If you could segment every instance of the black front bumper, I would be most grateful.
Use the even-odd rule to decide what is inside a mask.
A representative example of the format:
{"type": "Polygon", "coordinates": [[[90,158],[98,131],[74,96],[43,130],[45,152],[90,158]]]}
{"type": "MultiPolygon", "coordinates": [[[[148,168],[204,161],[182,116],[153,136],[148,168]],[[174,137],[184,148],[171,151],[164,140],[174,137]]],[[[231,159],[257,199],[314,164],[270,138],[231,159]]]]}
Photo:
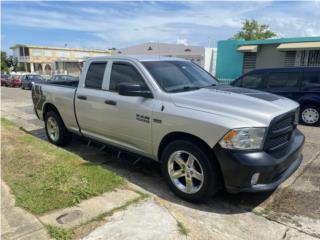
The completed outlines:
{"type": "Polygon", "coordinates": [[[301,153],[305,138],[303,134],[296,128],[293,133],[290,143],[286,148],[273,153],[268,153],[264,151],[243,151],[229,150],[221,148],[219,144],[216,145],[213,150],[220,164],[225,185],[227,191],[231,193],[268,191],[274,189],[291,176],[300,165],[302,161],[302,157],[301,153]],[[258,182],[252,186],[251,179],[254,173],[259,173],[260,175],[258,182]]]}

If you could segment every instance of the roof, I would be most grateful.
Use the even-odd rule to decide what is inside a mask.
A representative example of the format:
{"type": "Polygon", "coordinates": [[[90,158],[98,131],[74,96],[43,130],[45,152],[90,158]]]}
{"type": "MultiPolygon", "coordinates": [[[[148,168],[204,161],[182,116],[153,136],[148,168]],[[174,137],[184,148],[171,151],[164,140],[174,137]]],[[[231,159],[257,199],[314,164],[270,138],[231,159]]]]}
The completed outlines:
{"type": "Polygon", "coordinates": [[[75,48],[59,47],[41,46],[32,45],[24,44],[16,44],[13,46],[9,48],[12,49],[20,47],[37,48],[41,49],[58,50],[75,51],[91,52],[104,53],[110,53],[113,51],[107,50],[94,49],[80,48],[75,48]]]}
{"type": "Polygon", "coordinates": [[[320,67],[287,67],[283,68],[265,68],[255,69],[247,73],[253,72],[257,72],[255,73],[262,72],[271,72],[269,71],[276,72],[281,72],[283,71],[292,72],[306,70],[315,70],[320,72],[320,67]]]}
{"type": "Polygon", "coordinates": [[[142,62],[147,61],[187,61],[186,59],[173,57],[167,57],[152,55],[117,55],[113,56],[102,56],[94,57],[86,59],[87,60],[95,60],[110,59],[129,60],[134,60],[142,62]]]}
{"type": "Polygon", "coordinates": [[[311,50],[316,49],[320,49],[320,41],[318,42],[308,42],[290,43],[284,43],[280,44],[277,48],[279,50],[290,51],[300,49],[311,50]]]}
{"type": "Polygon", "coordinates": [[[180,44],[159,43],[153,42],[147,42],[149,43],[145,43],[124,48],[114,51],[115,54],[134,54],[141,53],[153,55],[161,54],[162,56],[163,54],[170,55],[174,55],[184,53],[182,54],[187,55],[204,54],[204,52],[205,48],[201,46],[195,46],[180,44]]]}
{"type": "Polygon", "coordinates": [[[287,38],[268,39],[262,40],[248,40],[250,41],[242,40],[236,40],[234,41],[239,41],[239,45],[254,45],[273,44],[290,43],[309,42],[320,42],[320,36],[318,37],[305,37],[287,38]]]}

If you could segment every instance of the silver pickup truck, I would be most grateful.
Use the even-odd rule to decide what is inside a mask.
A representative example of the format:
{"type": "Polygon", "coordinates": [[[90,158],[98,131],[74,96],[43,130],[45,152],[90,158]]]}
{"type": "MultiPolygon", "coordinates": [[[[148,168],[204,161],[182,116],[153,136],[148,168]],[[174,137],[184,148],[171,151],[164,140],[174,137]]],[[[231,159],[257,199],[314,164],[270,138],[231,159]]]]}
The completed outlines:
{"type": "Polygon", "coordinates": [[[231,193],[265,191],[274,189],[291,175],[299,166],[302,160],[301,152],[304,142],[304,135],[296,128],[299,106],[296,102],[273,94],[247,89],[219,85],[215,78],[192,62],[176,58],[152,57],[97,57],[86,61],[79,82],[34,83],[32,91],[35,112],[39,119],[44,120],[47,136],[50,142],[57,145],[66,145],[75,134],[101,142],[152,159],[161,163],[164,176],[169,186],[175,194],[189,201],[196,201],[209,197],[223,187],[231,193]]]}

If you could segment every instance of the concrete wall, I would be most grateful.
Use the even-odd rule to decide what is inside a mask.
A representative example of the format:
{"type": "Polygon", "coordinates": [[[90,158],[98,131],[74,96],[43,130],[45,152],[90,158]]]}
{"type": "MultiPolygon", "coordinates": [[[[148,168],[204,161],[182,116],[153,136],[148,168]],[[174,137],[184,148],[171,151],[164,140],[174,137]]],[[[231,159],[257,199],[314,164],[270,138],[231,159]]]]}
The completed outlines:
{"type": "Polygon", "coordinates": [[[256,64],[256,68],[267,68],[280,67],[284,67],[285,59],[285,52],[282,52],[276,49],[279,44],[267,44],[263,45],[259,45],[259,48],[257,54],[256,64]]]}
{"type": "Polygon", "coordinates": [[[245,41],[233,40],[226,40],[224,41],[219,41],[218,44],[217,56],[216,67],[216,77],[219,79],[234,79],[241,75],[243,70],[243,53],[238,52],[237,49],[240,43],[245,41]]]}

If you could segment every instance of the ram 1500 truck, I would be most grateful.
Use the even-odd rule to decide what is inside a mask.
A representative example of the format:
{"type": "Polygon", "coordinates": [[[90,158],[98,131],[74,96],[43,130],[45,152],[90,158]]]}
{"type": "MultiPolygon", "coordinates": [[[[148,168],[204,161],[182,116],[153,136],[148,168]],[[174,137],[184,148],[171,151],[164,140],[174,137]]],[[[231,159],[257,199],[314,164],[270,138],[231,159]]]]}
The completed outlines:
{"type": "Polygon", "coordinates": [[[79,82],[34,83],[32,90],[32,95],[36,116],[45,122],[45,129],[49,141],[57,145],[66,145],[75,134],[107,144],[160,162],[166,182],[175,194],[189,201],[196,201],[209,197],[224,186],[230,193],[264,191],[273,190],[295,172],[302,160],[301,152],[304,142],[304,136],[297,128],[299,105],[295,102],[283,97],[255,90],[219,85],[216,79],[196,64],[183,59],[159,57],[97,57],[86,60],[79,82]]]}

